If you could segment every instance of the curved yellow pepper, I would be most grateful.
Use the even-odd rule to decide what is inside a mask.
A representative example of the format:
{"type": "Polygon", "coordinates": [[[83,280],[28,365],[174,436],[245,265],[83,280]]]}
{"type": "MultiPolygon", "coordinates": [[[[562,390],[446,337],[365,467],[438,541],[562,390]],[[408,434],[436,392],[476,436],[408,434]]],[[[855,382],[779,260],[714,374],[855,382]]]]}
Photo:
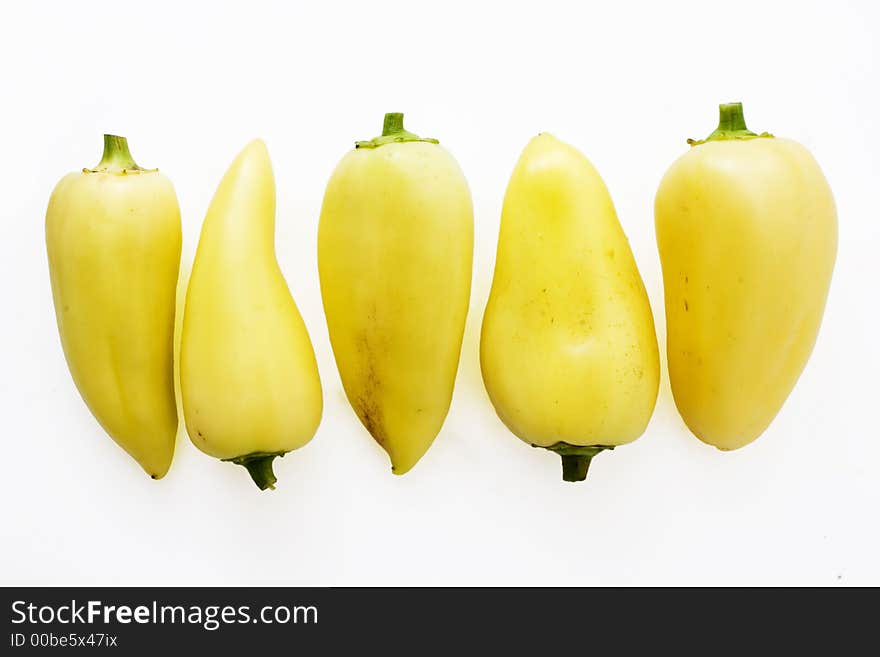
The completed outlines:
{"type": "Polygon", "coordinates": [[[481,341],[481,367],[486,388],[499,417],[514,434],[531,445],[549,449],[561,455],[565,481],[584,480],[591,458],[599,452],[637,439],[644,431],[653,412],[659,385],[659,356],[651,309],[640,275],[605,184],[591,163],[578,150],[544,133],[528,143],[513,172],[504,200],[493,283],[483,322],[481,341]]]}
{"type": "Polygon", "coordinates": [[[306,444],[315,434],[322,415],[322,392],[315,356],[307,331],[286,283],[275,256],[275,183],[267,149],[262,141],[254,140],[237,156],[220,183],[204,221],[186,296],[180,352],[180,377],[185,423],[191,440],[200,450],[219,459],[245,466],[259,489],[274,488],[273,459],[306,444]]]}
{"type": "Polygon", "coordinates": [[[343,158],[335,170],[326,188],[319,225],[318,256],[322,296],[331,342],[346,395],[363,425],[390,457],[394,474],[407,473],[428,449],[441,428],[451,402],[469,300],[473,242],[473,210],[468,186],[456,161],[434,140],[423,140],[403,129],[402,114],[387,114],[382,136],[358,146],[343,158]]]}
{"type": "Polygon", "coordinates": [[[667,327],[667,350],[671,385],[677,407],[689,428],[700,439],[725,451],[740,448],[757,438],[776,416],[806,364],[819,330],[836,255],[838,221],[831,191],[814,157],[798,142],[747,131],[740,104],[722,105],[720,127],[706,140],[697,142],[666,171],[655,200],[656,233],[663,270],[667,327]]]}
{"type": "Polygon", "coordinates": [[[171,465],[178,423],[173,380],[173,332],[175,312],[175,294],[181,251],[181,223],[177,199],[171,182],[158,171],[141,169],[133,160],[125,138],[105,134],[103,158],[97,167],[65,175],[52,193],[46,216],[46,241],[56,316],[62,345],[73,379],[89,409],[105,430],[154,480],[163,477],[171,465]]]}

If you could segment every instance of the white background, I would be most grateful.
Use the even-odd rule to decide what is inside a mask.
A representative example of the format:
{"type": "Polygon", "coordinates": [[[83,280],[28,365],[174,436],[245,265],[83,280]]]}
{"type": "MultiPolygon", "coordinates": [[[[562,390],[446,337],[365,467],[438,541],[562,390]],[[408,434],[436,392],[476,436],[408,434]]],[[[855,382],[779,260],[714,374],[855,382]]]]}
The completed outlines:
{"type": "Polygon", "coordinates": [[[880,26],[875,2],[539,2],[521,3],[437,2],[183,3],[184,2],[4,3],[0,15],[0,227],[2,434],[0,584],[253,584],[257,585],[414,584],[880,584],[880,476],[878,300],[880,236],[877,30],[880,26]],[[706,136],[715,126],[718,102],[743,100],[750,128],[800,140],[816,155],[835,193],[840,219],[839,255],[824,322],[812,359],[781,413],[762,438],[738,452],[723,454],[690,436],[673,406],[665,366],[655,416],[640,441],[597,458],[584,485],[562,483],[559,457],[527,447],[502,426],[485,395],[478,366],[478,330],[490,286],[502,196],[514,162],[530,137],[546,130],[581,149],[598,166],[612,194],[653,304],[661,345],[665,343],[660,270],[653,231],[653,194],[666,167],[687,148],[685,138],[706,136]],[[323,423],[312,443],[277,463],[278,490],[260,494],[243,469],[212,460],[181,438],[170,475],[155,483],[97,427],[70,379],[56,334],[42,224],[49,193],[62,174],[98,163],[103,131],[126,135],[140,165],[161,168],[176,185],[183,215],[185,268],[192,258],[202,218],[217,184],[233,157],[254,136],[267,140],[278,185],[277,254],[315,345],[326,397],[323,423]],[[439,138],[461,163],[474,195],[476,231],[473,293],[453,407],[435,445],[408,476],[392,477],[386,456],[361,427],[343,396],[321,308],[316,265],[317,220],[324,187],[335,164],[356,140],[376,136],[385,111],[405,111],[410,130],[439,138]]]}

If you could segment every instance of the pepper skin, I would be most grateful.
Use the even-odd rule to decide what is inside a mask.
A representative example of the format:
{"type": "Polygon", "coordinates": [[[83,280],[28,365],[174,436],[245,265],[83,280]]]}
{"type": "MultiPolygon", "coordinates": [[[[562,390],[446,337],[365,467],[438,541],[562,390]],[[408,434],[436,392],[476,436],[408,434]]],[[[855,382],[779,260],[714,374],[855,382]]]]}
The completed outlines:
{"type": "Polygon", "coordinates": [[[89,409],[108,434],[154,479],[162,478],[171,466],[178,423],[173,381],[173,330],[175,318],[175,295],[181,252],[180,212],[173,185],[163,174],[136,166],[124,137],[104,135],[104,156],[96,168],[70,173],[53,190],[46,216],[46,242],[57,323],[64,352],[73,379],[89,409]]]}
{"type": "Polygon", "coordinates": [[[831,190],[812,154],[795,141],[751,133],[745,126],[741,104],[722,105],[720,126],[707,140],[696,142],[665,174],[655,199],[655,225],[664,278],[669,373],[674,400],[687,426],[701,440],[722,450],[738,449],[759,437],[778,413],[805,366],[814,345],[825,306],[837,249],[837,217],[831,190]]]}
{"type": "Polygon", "coordinates": [[[605,184],[591,163],[576,149],[545,133],[530,140],[513,171],[504,200],[493,284],[483,320],[480,355],[482,373],[487,392],[501,420],[516,436],[533,446],[556,451],[562,458],[565,481],[583,481],[592,458],[601,451],[634,441],[644,432],[654,409],[659,385],[659,357],[652,313],[640,275],[605,184]]]}
{"type": "Polygon", "coordinates": [[[309,336],[277,262],[275,251],[275,185],[269,154],[263,141],[254,140],[238,155],[221,181],[204,221],[186,296],[180,352],[180,377],[185,422],[190,439],[200,450],[219,459],[245,466],[260,489],[274,488],[273,459],[305,445],[315,434],[322,415],[322,392],[315,356],[309,336]]]}
{"type": "Polygon", "coordinates": [[[382,137],[361,143],[338,164],[326,188],[319,225],[318,258],[322,295],[331,343],[347,398],[366,429],[389,455],[395,475],[408,472],[428,449],[441,428],[450,406],[470,295],[473,237],[473,212],[469,189],[457,162],[434,140],[424,140],[402,129],[402,114],[387,114],[382,137]]]}

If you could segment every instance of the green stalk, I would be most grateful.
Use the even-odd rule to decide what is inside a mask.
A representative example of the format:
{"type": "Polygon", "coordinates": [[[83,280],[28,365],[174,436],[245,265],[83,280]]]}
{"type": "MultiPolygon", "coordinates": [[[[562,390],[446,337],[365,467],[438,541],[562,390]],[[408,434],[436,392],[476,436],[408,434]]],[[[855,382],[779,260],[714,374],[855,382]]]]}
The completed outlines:
{"type": "Polygon", "coordinates": [[[94,169],[85,169],[84,172],[123,174],[156,171],[156,169],[149,170],[138,166],[130,152],[127,139],[117,135],[103,134],[104,148],[101,160],[94,169]]]}
{"type": "Polygon", "coordinates": [[[382,134],[368,141],[357,141],[355,145],[357,149],[364,148],[373,149],[389,143],[422,142],[437,144],[438,140],[430,138],[422,138],[415,134],[404,129],[403,124],[403,119],[404,115],[401,113],[386,113],[384,118],[382,134]]]}
{"type": "Polygon", "coordinates": [[[531,445],[535,447],[541,447],[559,454],[562,460],[563,480],[569,482],[577,482],[585,480],[593,457],[606,450],[613,450],[615,446],[587,446],[573,445],[563,442],[558,442],[550,446],[531,445]]]}
{"type": "Polygon", "coordinates": [[[274,485],[277,481],[273,471],[273,460],[277,457],[283,457],[285,452],[272,453],[256,452],[242,456],[223,460],[245,467],[248,471],[252,479],[260,490],[270,489],[274,490],[274,485]]]}
{"type": "Polygon", "coordinates": [[[744,118],[742,102],[719,104],[719,121],[718,126],[708,137],[703,140],[688,139],[688,144],[694,146],[713,141],[738,140],[743,140],[757,138],[773,138],[772,134],[765,132],[758,135],[747,128],[744,118]]]}
{"type": "Polygon", "coordinates": [[[573,455],[562,455],[563,480],[569,482],[574,482],[585,481],[592,458],[591,456],[573,455]]]}

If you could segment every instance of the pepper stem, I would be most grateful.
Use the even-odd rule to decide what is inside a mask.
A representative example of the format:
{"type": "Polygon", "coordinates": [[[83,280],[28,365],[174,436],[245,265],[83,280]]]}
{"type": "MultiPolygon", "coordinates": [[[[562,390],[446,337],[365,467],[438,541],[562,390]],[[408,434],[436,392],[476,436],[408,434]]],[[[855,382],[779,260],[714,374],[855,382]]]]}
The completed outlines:
{"type": "Polygon", "coordinates": [[[270,489],[274,490],[274,485],[277,481],[273,471],[273,460],[277,457],[283,457],[285,453],[267,453],[260,452],[224,460],[240,465],[246,468],[254,482],[260,490],[270,489]]]}
{"type": "Polygon", "coordinates": [[[613,450],[614,446],[595,445],[591,446],[574,445],[564,442],[558,442],[549,446],[531,445],[535,447],[542,447],[558,454],[562,458],[563,480],[569,482],[577,482],[585,480],[593,457],[605,450],[613,450]]]}
{"type": "Polygon", "coordinates": [[[421,137],[404,129],[403,125],[404,113],[391,112],[384,115],[382,135],[367,141],[357,141],[355,147],[359,149],[365,148],[370,149],[377,148],[383,145],[391,143],[418,142],[438,143],[437,139],[425,138],[421,137]]]}
{"type": "Polygon", "coordinates": [[[768,133],[756,134],[747,128],[744,118],[742,102],[719,104],[719,121],[718,126],[709,136],[702,140],[688,139],[688,143],[693,146],[712,141],[716,141],[773,137],[768,133]]]}
{"type": "Polygon", "coordinates": [[[562,455],[563,480],[569,482],[577,482],[585,480],[587,475],[592,458],[592,456],[576,455],[562,455]]]}
{"type": "Polygon", "coordinates": [[[734,103],[728,103],[719,105],[719,123],[718,130],[731,131],[741,130],[748,131],[745,123],[742,102],[736,102],[734,103]]]}
{"type": "Polygon", "coordinates": [[[274,490],[277,479],[273,472],[272,463],[275,457],[273,456],[250,460],[244,464],[254,482],[260,490],[272,489],[274,490]]]}
{"type": "Polygon", "coordinates": [[[136,171],[144,170],[136,164],[130,152],[126,137],[104,134],[103,138],[104,142],[104,148],[102,158],[95,170],[111,172],[136,171]]]}
{"type": "Polygon", "coordinates": [[[384,117],[382,136],[390,136],[398,133],[405,132],[403,126],[403,120],[404,116],[403,113],[386,113],[384,117]]]}

